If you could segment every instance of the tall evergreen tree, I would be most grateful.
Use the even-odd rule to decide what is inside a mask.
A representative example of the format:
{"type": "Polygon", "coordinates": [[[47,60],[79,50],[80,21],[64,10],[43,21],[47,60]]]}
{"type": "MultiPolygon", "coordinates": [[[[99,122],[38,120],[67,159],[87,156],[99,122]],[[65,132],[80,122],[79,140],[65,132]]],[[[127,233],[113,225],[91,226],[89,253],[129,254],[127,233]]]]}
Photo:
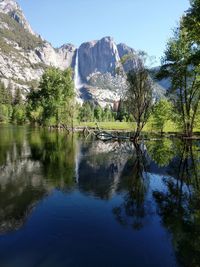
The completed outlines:
{"type": "Polygon", "coordinates": [[[0,122],[6,123],[10,122],[12,115],[12,105],[11,107],[12,101],[12,96],[11,91],[9,87],[6,88],[4,84],[5,83],[0,82],[0,122]]]}
{"type": "Polygon", "coordinates": [[[14,105],[22,105],[23,102],[21,89],[20,88],[16,88],[15,91],[13,102],[14,105]]]}

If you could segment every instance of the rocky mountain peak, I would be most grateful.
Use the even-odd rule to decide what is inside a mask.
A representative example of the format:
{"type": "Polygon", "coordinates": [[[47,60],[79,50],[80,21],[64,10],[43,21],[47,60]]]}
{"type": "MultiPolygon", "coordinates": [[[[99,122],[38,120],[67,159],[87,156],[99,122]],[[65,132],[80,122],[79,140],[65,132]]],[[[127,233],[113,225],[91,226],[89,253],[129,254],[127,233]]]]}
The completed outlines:
{"type": "Polygon", "coordinates": [[[15,0],[0,0],[0,12],[7,14],[11,17],[18,23],[26,30],[30,33],[34,35],[36,35],[32,29],[29,23],[25,17],[22,10],[18,4],[15,0]]]}
{"type": "Polygon", "coordinates": [[[121,58],[125,55],[131,54],[135,54],[137,52],[132,48],[123,43],[121,43],[117,45],[117,47],[119,54],[120,58],[121,58]]]}
{"type": "Polygon", "coordinates": [[[125,72],[127,72],[134,68],[134,62],[133,58],[136,57],[137,57],[137,52],[132,48],[123,43],[121,43],[117,45],[117,48],[119,55],[120,58],[122,63],[123,63],[123,68],[125,72]]]}
{"type": "Polygon", "coordinates": [[[67,44],[64,44],[55,50],[60,51],[68,51],[73,52],[77,49],[76,46],[70,43],[65,43],[67,44]]]}
{"type": "Polygon", "coordinates": [[[103,73],[110,73],[114,75],[116,69],[120,63],[120,58],[118,52],[117,46],[112,37],[105,37],[100,40],[96,41],[92,41],[84,43],[79,47],[79,66],[80,74],[81,78],[85,81],[87,81],[89,76],[94,73],[98,72],[103,73]]]}
{"type": "Polygon", "coordinates": [[[11,12],[15,10],[19,10],[20,8],[16,1],[14,0],[0,0],[0,11],[6,13],[7,13],[11,12]]]}

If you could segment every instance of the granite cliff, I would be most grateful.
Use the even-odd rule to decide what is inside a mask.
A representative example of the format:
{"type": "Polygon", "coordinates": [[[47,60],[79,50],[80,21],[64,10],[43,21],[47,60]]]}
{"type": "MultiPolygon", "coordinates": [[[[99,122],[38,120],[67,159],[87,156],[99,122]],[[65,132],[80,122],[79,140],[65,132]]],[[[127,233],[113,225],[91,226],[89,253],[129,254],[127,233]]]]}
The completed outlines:
{"type": "Polygon", "coordinates": [[[45,68],[49,66],[54,66],[63,69],[70,67],[74,64],[74,58],[76,47],[70,44],[66,44],[56,49],[48,42],[35,33],[30,26],[17,2],[13,0],[0,0],[0,79],[4,81],[5,84],[11,83],[14,91],[15,87],[20,87],[26,91],[39,80],[44,71],[45,68]]]}

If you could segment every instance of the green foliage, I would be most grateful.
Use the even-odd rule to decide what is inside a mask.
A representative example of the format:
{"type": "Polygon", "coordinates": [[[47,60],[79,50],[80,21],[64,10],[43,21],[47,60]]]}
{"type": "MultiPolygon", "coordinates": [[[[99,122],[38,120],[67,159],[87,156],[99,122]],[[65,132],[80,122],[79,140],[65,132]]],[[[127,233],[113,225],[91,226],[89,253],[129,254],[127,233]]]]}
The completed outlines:
{"type": "Polygon", "coordinates": [[[129,114],[128,109],[128,108],[125,102],[120,100],[118,109],[116,117],[116,119],[122,122],[133,122],[134,120],[132,114],[129,114]]]}
{"type": "Polygon", "coordinates": [[[21,89],[20,88],[16,88],[12,101],[12,110],[11,121],[14,123],[19,124],[23,124],[27,121],[26,110],[26,103],[23,101],[21,89]]]}
{"type": "Polygon", "coordinates": [[[188,38],[188,34],[187,29],[183,27],[183,24],[181,20],[180,27],[174,32],[174,37],[169,40],[165,53],[165,56],[163,60],[163,64],[159,73],[158,76],[159,79],[165,78],[169,78],[171,82],[171,87],[168,93],[174,103],[176,110],[177,114],[180,114],[181,118],[180,121],[182,125],[182,129],[187,136],[191,136],[193,132],[194,125],[196,117],[200,99],[200,69],[199,64],[194,63],[193,59],[198,51],[200,51],[200,47],[196,45],[188,38]]]}
{"type": "Polygon", "coordinates": [[[172,103],[169,101],[165,99],[161,99],[158,103],[156,103],[153,109],[152,118],[153,116],[153,127],[154,129],[159,131],[162,133],[164,129],[164,126],[167,121],[171,119],[173,111],[172,103]]]}
{"type": "Polygon", "coordinates": [[[22,104],[17,104],[13,106],[12,120],[13,122],[19,124],[24,124],[26,121],[26,106],[22,104]]]}
{"type": "Polygon", "coordinates": [[[102,121],[113,121],[114,119],[114,114],[109,106],[110,105],[106,105],[106,106],[103,111],[102,114],[102,121]]]}
{"type": "Polygon", "coordinates": [[[21,91],[19,88],[17,88],[13,98],[10,89],[10,87],[6,88],[3,84],[4,83],[0,83],[0,123],[8,123],[13,122],[18,124],[22,124],[26,122],[27,120],[26,107],[26,103],[23,102],[21,91]]]}
{"type": "Polygon", "coordinates": [[[6,40],[4,38],[17,43],[19,46],[26,50],[31,50],[37,47],[42,45],[43,43],[42,39],[38,37],[33,35],[26,30],[18,23],[8,15],[3,13],[0,13],[0,20],[6,24],[10,28],[0,28],[0,43],[4,45],[0,48],[9,52],[13,50],[12,46],[8,45],[4,40],[6,40]]]}
{"type": "Polygon", "coordinates": [[[11,88],[6,88],[4,84],[1,82],[0,83],[0,104],[11,104],[12,102],[12,95],[10,89],[11,88]]]}
{"type": "Polygon", "coordinates": [[[0,82],[0,123],[6,123],[10,122],[12,115],[12,95],[10,89],[11,88],[6,88],[2,82],[0,82]]]}
{"type": "Polygon", "coordinates": [[[96,106],[94,110],[94,117],[95,117],[97,121],[101,121],[102,119],[103,111],[101,107],[100,106],[96,106]]]}
{"type": "Polygon", "coordinates": [[[10,105],[0,104],[0,123],[9,123],[11,119],[12,115],[12,106],[10,105]]]}
{"type": "Polygon", "coordinates": [[[87,102],[84,102],[82,106],[79,109],[79,111],[78,120],[82,122],[88,122],[93,121],[94,117],[94,109],[93,105],[89,102],[85,101],[87,102]]]}
{"type": "MultiPolygon", "coordinates": [[[[134,126],[133,123],[123,122],[116,121],[112,120],[114,121],[109,121],[99,122],[98,125],[100,129],[105,130],[115,130],[132,131],[134,130],[134,126]]],[[[76,126],[82,126],[82,127],[86,126],[94,128],[96,128],[96,122],[78,122],[77,121],[76,126]]]]}
{"type": "Polygon", "coordinates": [[[15,91],[14,97],[13,100],[13,104],[16,105],[22,105],[23,102],[21,90],[20,88],[16,88],[15,91]]]}
{"type": "Polygon", "coordinates": [[[58,126],[61,124],[69,124],[69,120],[73,117],[74,112],[72,112],[74,109],[74,86],[72,78],[72,74],[70,68],[64,71],[54,68],[50,68],[45,71],[40,81],[39,88],[37,91],[32,90],[28,96],[27,114],[29,118],[32,122],[36,122],[51,126],[54,125],[58,126]]]}
{"type": "Polygon", "coordinates": [[[28,116],[29,117],[31,122],[34,124],[39,123],[40,125],[42,121],[43,109],[43,108],[39,106],[40,107],[36,107],[36,108],[31,110],[31,107],[29,106],[27,106],[28,116]]]}
{"type": "MultiPolygon", "coordinates": [[[[195,43],[200,44],[200,26],[200,1],[198,0],[191,0],[190,3],[191,3],[191,7],[187,10],[186,14],[187,15],[183,17],[183,24],[185,28],[186,28],[188,33],[188,37],[195,43]]],[[[199,61],[199,57],[198,56],[198,59],[199,61]]],[[[199,52],[198,55],[199,56],[199,52]]]]}
{"type": "Polygon", "coordinates": [[[87,102],[82,103],[84,104],[79,108],[79,112],[78,119],[80,122],[92,122],[96,121],[100,122],[105,121],[114,121],[115,115],[115,114],[111,109],[109,105],[106,105],[105,109],[98,105],[94,105],[93,103],[85,101],[87,102]]]}

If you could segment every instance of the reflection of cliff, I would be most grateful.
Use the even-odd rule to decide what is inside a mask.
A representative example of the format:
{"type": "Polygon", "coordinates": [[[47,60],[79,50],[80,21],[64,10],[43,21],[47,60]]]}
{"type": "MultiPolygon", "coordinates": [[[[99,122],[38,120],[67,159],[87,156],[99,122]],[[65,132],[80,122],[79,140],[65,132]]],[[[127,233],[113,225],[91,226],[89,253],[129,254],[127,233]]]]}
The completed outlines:
{"type": "Polygon", "coordinates": [[[86,192],[91,193],[101,198],[110,198],[116,190],[118,185],[121,174],[127,161],[131,156],[134,150],[133,145],[128,143],[124,143],[112,142],[107,143],[100,141],[96,141],[88,145],[88,142],[85,147],[83,144],[81,153],[82,155],[80,162],[79,169],[79,186],[81,190],[86,192]]]}

